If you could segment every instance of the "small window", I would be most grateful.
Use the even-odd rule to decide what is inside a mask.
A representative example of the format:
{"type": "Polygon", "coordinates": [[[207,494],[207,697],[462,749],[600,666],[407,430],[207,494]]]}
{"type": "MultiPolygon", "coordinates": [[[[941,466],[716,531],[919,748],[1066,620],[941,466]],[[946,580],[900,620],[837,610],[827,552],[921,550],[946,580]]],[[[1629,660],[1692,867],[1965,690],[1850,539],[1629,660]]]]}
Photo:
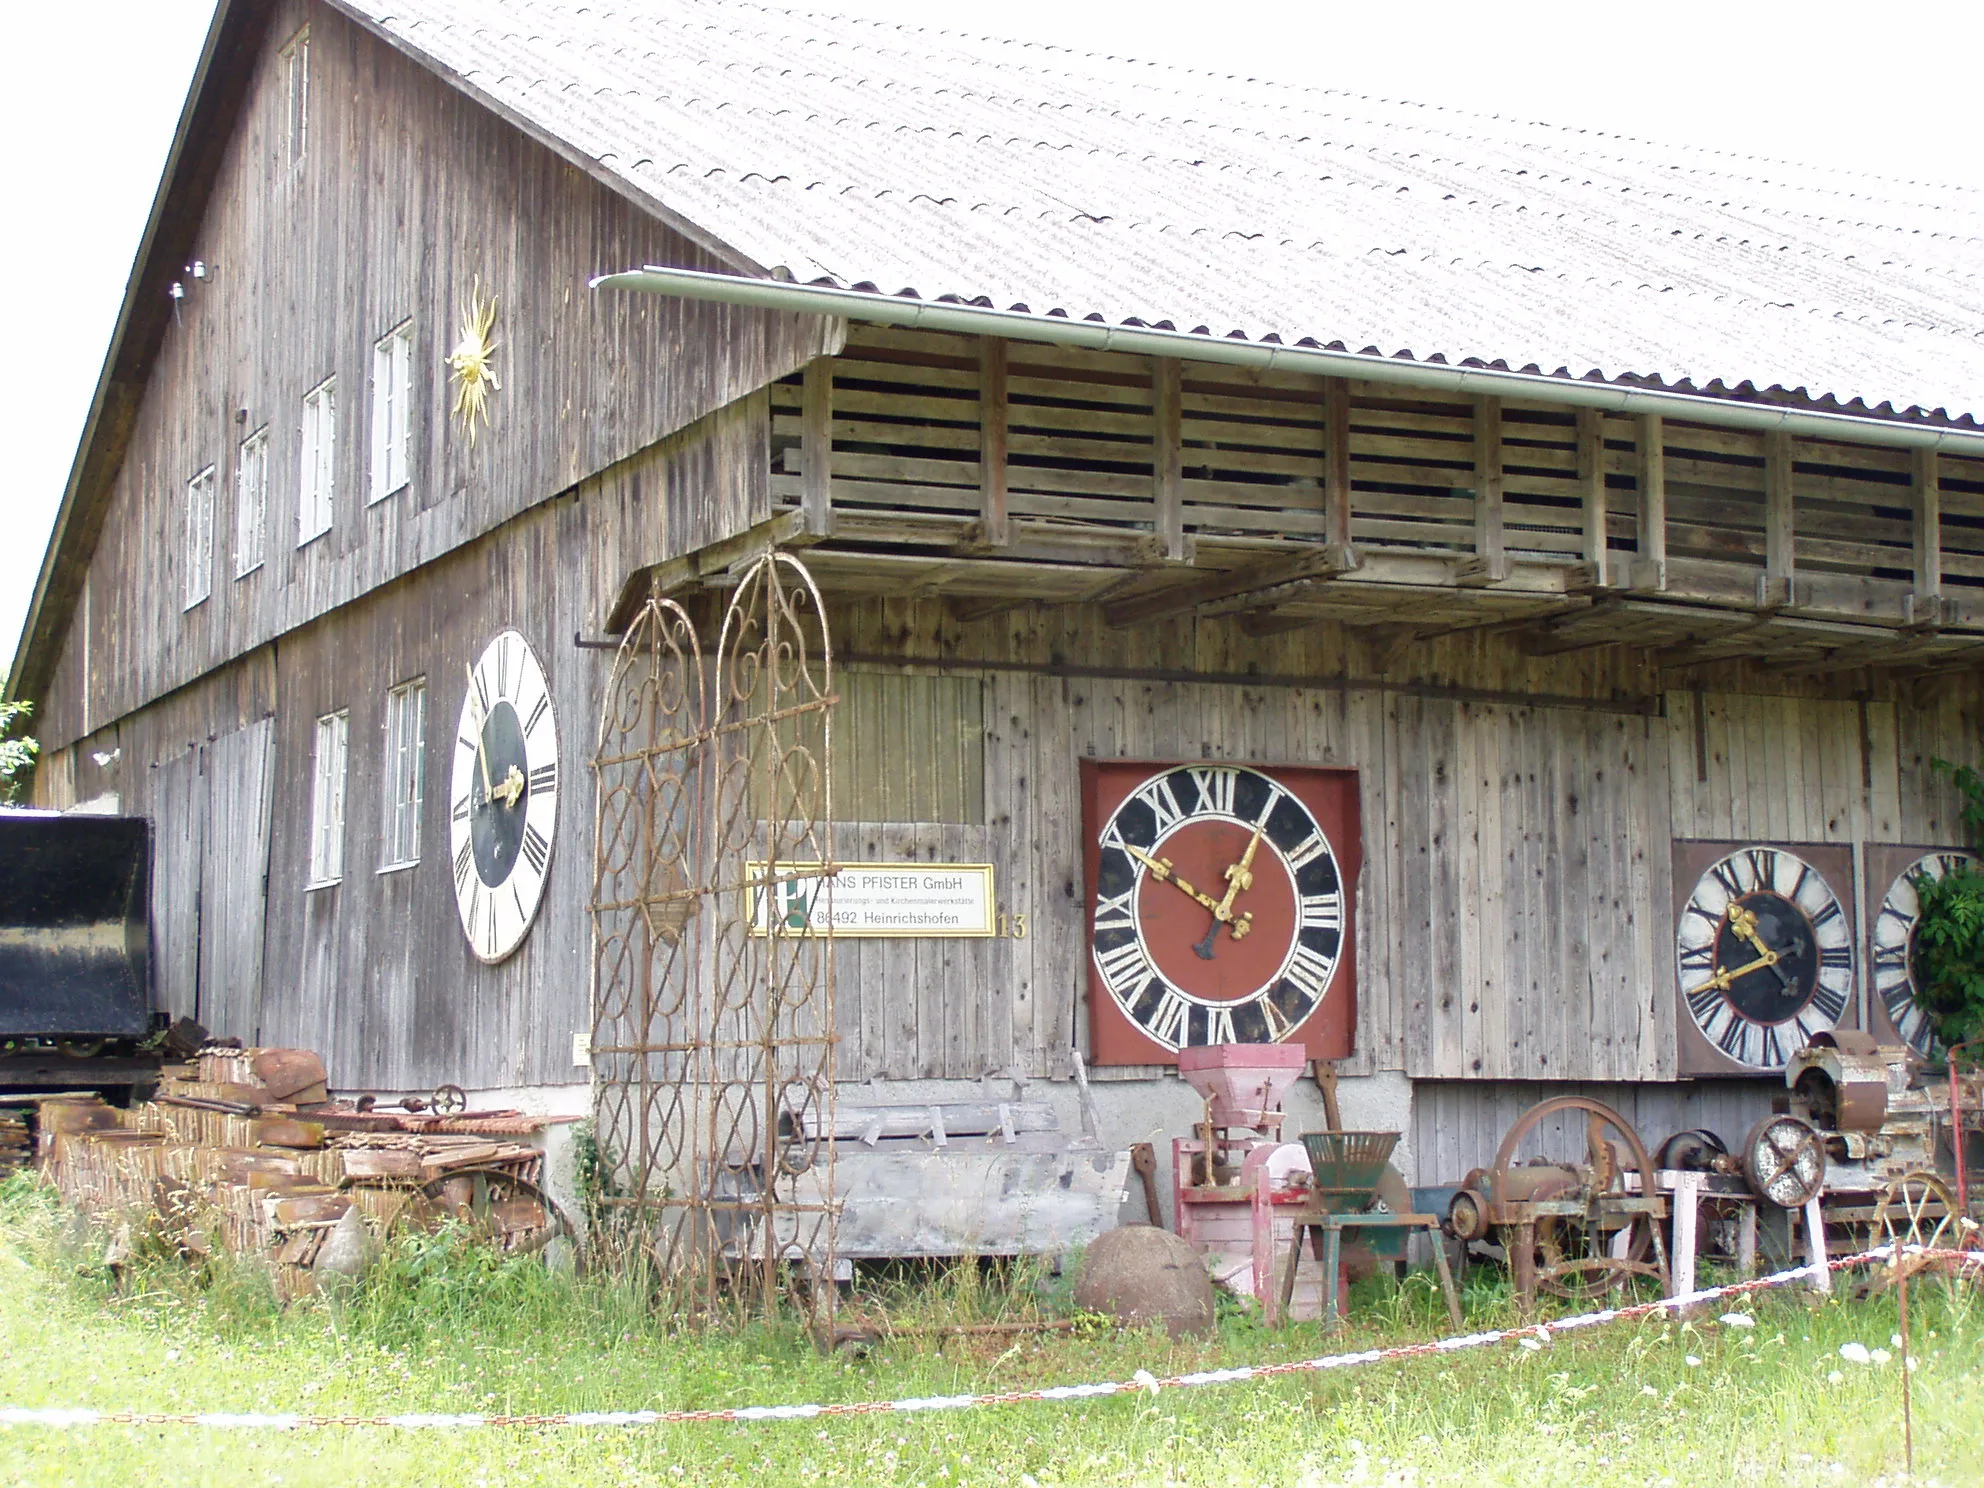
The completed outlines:
{"type": "Polygon", "coordinates": [[[377,503],[407,486],[410,427],[410,384],[412,348],[412,322],[407,320],[375,343],[373,361],[370,500],[377,503]]]}
{"type": "Polygon", "coordinates": [[[424,790],[424,741],[425,681],[422,677],[393,688],[388,695],[385,722],[384,799],[385,819],[382,826],[387,856],[382,868],[401,868],[420,861],[420,821],[424,790]]]}
{"type": "Polygon", "coordinates": [[[314,889],[339,882],[343,876],[344,858],[343,849],[349,712],[341,711],[317,719],[315,735],[309,887],[314,889]]]}
{"type": "Polygon", "coordinates": [[[298,547],[331,530],[336,444],[336,400],[335,377],[330,377],[311,390],[304,399],[302,423],[298,547]]]}
{"type": "Polygon", "coordinates": [[[280,128],[283,163],[291,169],[300,168],[306,155],[309,93],[309,33],[306,27],[297,32],[282,48],[279,55],[284,113],[280,128]]]}
{"type": "Polygon", "coordinates": [[[235,574],[238,579],[261,567],[265,558],[268,455],[268,430],[264,425],[241,442],[238,453],[235,549],[235,574]]]}
{"type": "Polygon", "coordinates": [[[183,608],[189,610],[204,602],[211,595],[214,524],[214,467],[208,466],[188,482],[185,524],[186,560],[183,608]]]}

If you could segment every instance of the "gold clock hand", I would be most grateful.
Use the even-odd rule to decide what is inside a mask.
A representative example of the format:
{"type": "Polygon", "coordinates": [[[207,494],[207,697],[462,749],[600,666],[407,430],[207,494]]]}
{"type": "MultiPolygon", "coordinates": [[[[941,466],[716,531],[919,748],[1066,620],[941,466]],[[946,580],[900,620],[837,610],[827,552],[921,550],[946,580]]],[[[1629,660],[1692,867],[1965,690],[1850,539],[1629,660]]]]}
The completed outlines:
{"type": "Polygon", "coordinates": [[[1766,950],[1762,956],[1740,968],[1717,970],[1703,985],[1727,992],[1733,981],[1758,970],[1774,967],[1781,958],[1777,952],[1766,950]]]}
{"type": "Polygon", "coordinates": [[[476,751],[485,791],[485,800],[493,799],[495,793],[491,781],[483,738],[487,718],[479,703],[472,668],[465,664],[465,674],[468,685],[468,697],[475,706],[476,728],[476,751]]]}
{"type": "Polygon", "coordinates": [[[522,771],[517,765],[512,764],[502,782],[490,793],[492,798],[502,800],[506,807],[513,810],[526,789],[526,781],[522,771]]]}
{"type": "Polygon", "coordinates": [[[1777,964],[1782,958],[1782,954],[1772,950],[1761,937],[1758,931],[1758,918],[1755,912],[1736,904],[1730,909],[1729,920],[1731,929],[1760,953],[1770,958],[1769,964],[1781,986],[1789,987],[1791,978],[1777,964]]]}
{"type": "Polygon", "coordinates": [[[1232,906],[1238,893],[1251,887],[1253,882],[1251,866],[1264,831],[1264,821],[1257,823],[1246,849],[1238,862],[1227,867],[1224,871],[1227,887],[1216,912],[1222,920],[1230,919],[1232,906]]]}
{"type": "Polygon", "coordinates": [[[1153,877],[1170,884],[1212,912],[1223,923],[1231,917],[1218,902],[1192,885],[1173,871],[1168,860],[1161,860],[1129,844],[1124,844],[1126,852],[1144,864],[1153,877]]]}

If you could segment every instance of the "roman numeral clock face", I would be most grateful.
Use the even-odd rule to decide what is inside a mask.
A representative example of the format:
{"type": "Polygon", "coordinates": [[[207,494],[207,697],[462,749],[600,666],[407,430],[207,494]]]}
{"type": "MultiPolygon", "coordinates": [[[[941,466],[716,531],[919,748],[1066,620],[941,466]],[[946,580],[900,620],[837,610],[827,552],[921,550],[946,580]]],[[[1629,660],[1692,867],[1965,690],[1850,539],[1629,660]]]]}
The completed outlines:
{"type": "Polygon", "coordinates": [[[1914,973],[1915,934],[1922,910],[1915,880],[1922,877],[1939,880],[1956,869],[1976,866],[1974,854],[1946,849],[1920,855],[1893,876],[1873,925],[1871,940],[1871,967],[1873,990],[1895,1033],[1926,1058],[1942,1053],[1925,1012],[1916,1005],[1914,973]]]}
{"type": "Polygon", "coordinates": [[[1092,847],[1091,999],[1102,998],[1134,1031],[1167,1053],[1187,1045],[1275,1042],[1306,1034],[1337,980],[1348,946],[1346,867],[1317,813],[1295,786],[1295,778],[1328,773],[1210,765],[1127,767],[1141,775],[1101,821],[1092,847]]]}
{"type": "Polygon", "coordinates": [[[484,962],[500,962],[518,947],[531,925],[542,897],[552,851],[560,780],[557,730],[551,697],[541,665],[521,633],[507,629],[496,636],[469,671],[454,753],[450,815],[451,872],[462,926],[473,953],[484,962]]]}
{"type": "Polygon", "coordinates": [[[1817,1033],[1830,1030],[1845,1019],[1853,993],[1855,964],[1852,925],[1831,882],[1803,856],[1777,847],[1747,847],[1717,858],[1697,879],[1679,917],[1676,954],[1682,1003],[1688,1018],[1712,1051],[1711,1063],[1693,1072],[1712,1072],[1715,1056],[1745,1070],[1778,1070],[1817,1033]]]}

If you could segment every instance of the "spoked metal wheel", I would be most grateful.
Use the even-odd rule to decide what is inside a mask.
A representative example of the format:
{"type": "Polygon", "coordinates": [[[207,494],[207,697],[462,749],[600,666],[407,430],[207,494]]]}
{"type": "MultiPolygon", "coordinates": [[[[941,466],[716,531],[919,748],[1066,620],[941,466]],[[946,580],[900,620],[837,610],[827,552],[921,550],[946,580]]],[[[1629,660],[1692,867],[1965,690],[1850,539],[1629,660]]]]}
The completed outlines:
{"type": "Polygon", "coordinates": [[[448,1172],[422,1185],[418,1199],[402,1217],[431,1226],[451,1222],[464,1226],[477,1237],[507,1255],[541,1255],[552,1266],[578,1268],[583,1262],[577,1234],[555,1202],[536,1184],[497,1167],[475,1167],[448,1172]]]}
{"type": "MultiPolygon", "coordinates": [[[[1659,1254],[1654,1219],[1647,1213],[1628,1211],[1625,1201],[1658,1196],[1653,1164],[1641,1139],[1626,1119],[1610,1106],[1584,1096],[1559,1096],[1538,1103],[1517,1120],[1503,1140],[1490,1179],[1498,1196],[1524,1191],[1535,1200],[1582,1199],[1584,1214],[1540,1216],[1534,1224],[1534,1276],[1537,1289],[1568,1299],[1598,1298],[1642,1276],[1664,1285],[1665,1257],[1659,1254]],[[1583,1117],[1583,1159],[1539,1156],[1520,1166],[1516,1160],[1534,1131],[1546,1119],[1579,1112],[1583,1117]],[[1554,1176],[1540,1184],[1522,1182],[1526,1170],[1542,1165],[1554,1176]]],[[[1515,1264],[1514,1248],[1522,1243],[1513,1226],[1503,1225],[1502,1238],[1515,1264]]],[[[1531,1267],[1517,1263],[1518,1276],[1531,1267]]]]}
{"type": "Polygon", "coordinates": [[[1786,1210],[1801,1208],[1822,1192],[1827,1166],[1823,1140],[1813,1127],[1795,1115],[1768,1116],[1753,1127],[1742,1145],[1741,1160],[1744,1172],[1754,1192],[1773,1205],[1786,1210]]]}

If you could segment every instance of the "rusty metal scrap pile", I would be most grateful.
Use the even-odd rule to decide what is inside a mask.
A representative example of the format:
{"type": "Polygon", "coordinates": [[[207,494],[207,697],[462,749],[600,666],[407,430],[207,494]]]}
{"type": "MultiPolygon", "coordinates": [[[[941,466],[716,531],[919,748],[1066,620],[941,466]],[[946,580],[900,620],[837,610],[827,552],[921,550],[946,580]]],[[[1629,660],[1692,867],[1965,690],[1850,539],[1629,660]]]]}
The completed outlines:
{"type": "Polygon", "coordinates": [[[323,1067],[316,1054],[298,1050],[209,1048],[185,1065],[168,1066],[154,1099],[122,1110],[91,1096],[44,1099],[39,1103],[38,1154],[43,1170],[67,1202],[115,1232],[114,1252],[149,1232],[196,1259],[220,1252],[267,1261],[283,1296],[310,1292],[328,1240],[340,1226],[359,1239],[388,1229],[452,1174],[499,1172],[534,1185],[543,1154],[527,1140],[547,1123],[517,1111],[383,1111],[370,1103],[329,1100],[323,1067]]]}

